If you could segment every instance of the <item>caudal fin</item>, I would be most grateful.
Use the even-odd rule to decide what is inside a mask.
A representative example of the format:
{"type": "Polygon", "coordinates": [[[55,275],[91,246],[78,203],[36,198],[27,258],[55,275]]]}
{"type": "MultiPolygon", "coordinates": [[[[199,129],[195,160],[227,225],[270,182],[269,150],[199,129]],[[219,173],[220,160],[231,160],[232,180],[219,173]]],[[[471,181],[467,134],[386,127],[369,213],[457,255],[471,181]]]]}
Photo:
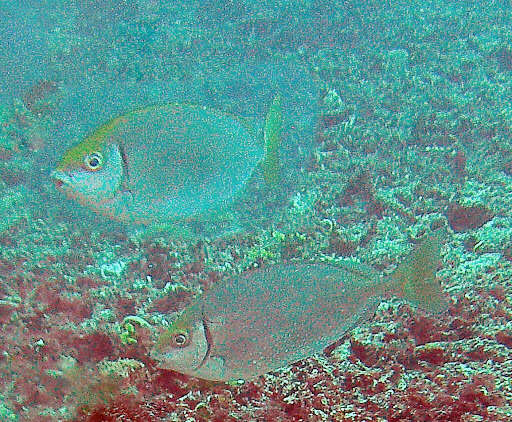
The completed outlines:
{"type": "Polygon", "coordinates": [[[433,235],[420,243],[399,267],[395,271],[391,276],[393,283],[397,288],[400,296],[417,306],[432,313],[437,313],[445,311],[448,307],[448,303],[447,298],[443,295],[442,288],[436,279],[435,275],[440,257],[441,242],[437,235],[433,235]]]}
{"type": "Polygon", "coordinates": [[[269,185],[273,185],[277,183],[279,176],[279,148],[281,141],[282,117],[281,98],[278,94],[274,99],[267,114],[264,130],[264,139],[265,155],[262,165],[265,182],[269,185]]]}

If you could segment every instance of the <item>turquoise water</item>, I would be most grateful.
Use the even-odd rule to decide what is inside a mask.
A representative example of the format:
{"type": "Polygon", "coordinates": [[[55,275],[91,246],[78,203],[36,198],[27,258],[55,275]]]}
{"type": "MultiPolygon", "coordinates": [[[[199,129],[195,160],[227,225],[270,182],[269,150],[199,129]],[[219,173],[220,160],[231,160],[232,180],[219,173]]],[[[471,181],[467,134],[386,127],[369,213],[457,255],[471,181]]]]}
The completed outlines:
{"type": "Polygon", "coordinates": [[[24,1],[2,0],[0,8],[0,420],[27,421],[503,421],[511,420],[512,322],[512,124],[511,93],[512,57],[509,2],[475,2],[245,1],[24,1]],[[437,277],[450,304],[449,311],[435,317],[395,297],[382,302],[371,320],[362,322],[323,353],[244,383],[211,383],[159,368],[149,354],[157,337],[195,297],[231,275],[283,262],[326,262],[333,265],[367,264],[382,274],[390,274],[415,245],[431,232],[437,232],[443,243],[437,277]],[[260,138],[269,104],[276,92],[282,94],[285,115],[278,186],[265,186],[257,169],[250,183],[222,213],[157,227],[132,226],[110,220],[65,197],[54,185],[49,175],[64,152],[110,119],[135,108],[170,102],[187,102],[222,110],[246,121],[260,138]]]}

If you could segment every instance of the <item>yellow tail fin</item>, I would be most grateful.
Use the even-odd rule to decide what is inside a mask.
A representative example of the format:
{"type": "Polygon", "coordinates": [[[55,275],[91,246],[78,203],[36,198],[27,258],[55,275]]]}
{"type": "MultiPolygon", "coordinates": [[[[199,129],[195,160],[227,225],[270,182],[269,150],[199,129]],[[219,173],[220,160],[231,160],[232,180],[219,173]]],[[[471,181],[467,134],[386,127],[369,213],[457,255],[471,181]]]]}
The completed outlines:
{"type": "Polygon", "coordinates": [[[443,295],[442,288],[436,279],[435,275],[440,257],[441,242],[437,235],[434,235],[421,242],[391,276],[394,285],[398,287],[399,295],[422,309],[435,313],[442,312],[448,308],[447,298],[443,295]]]}
{"type": "Polygon", "coordinates": [[[279,94],[274,99],[267,113],[264,130],[264,138],[265,154],[262,166],[264,178],[267,185],[273,185],[277,183],[279,176],[279,148],[281,141],[282,117],[281,98],[279,94]]]}

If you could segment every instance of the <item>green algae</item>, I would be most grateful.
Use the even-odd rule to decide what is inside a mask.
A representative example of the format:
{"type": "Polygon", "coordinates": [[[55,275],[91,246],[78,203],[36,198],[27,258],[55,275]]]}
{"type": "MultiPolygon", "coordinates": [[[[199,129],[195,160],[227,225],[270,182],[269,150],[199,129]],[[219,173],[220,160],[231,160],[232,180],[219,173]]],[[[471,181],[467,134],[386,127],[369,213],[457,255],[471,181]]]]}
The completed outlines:
{"type": "Polygon", "coordinates": [[[0,420],[5,421],[5,422],[18,421],[18,417],[14,412],[14,411],[9,408],[4,402],[4,397],[0,395],[0,420]]]}
{"type": "Polygon", "coordinates": [[[18,189],[14,190],[10,190],[2,195],[0,197],[0,233],[24,218],[28,218],[29,212],[26,206],[27,199],[25,189],[18,189]]]}
{"type": "Polygon", "coordinates": [[[132,315],[124,318],[124,319],[119,328],[119,334],[122,344],[127,345],[133,344],[137,343],[136,334],[136,325],[143,327],[150,328],[151,330],[152,326],[148,322],[139,316],[132,315]]]}

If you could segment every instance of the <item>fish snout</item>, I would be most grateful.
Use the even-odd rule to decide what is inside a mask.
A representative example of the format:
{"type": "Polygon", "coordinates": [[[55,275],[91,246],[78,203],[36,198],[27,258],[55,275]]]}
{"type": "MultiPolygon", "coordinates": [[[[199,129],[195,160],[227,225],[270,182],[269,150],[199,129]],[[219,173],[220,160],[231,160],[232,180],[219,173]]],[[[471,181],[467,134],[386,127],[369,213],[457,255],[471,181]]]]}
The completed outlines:
{"type": "Polygon", "coordinates": [[[56,188],[60,191],[62,191],[65,185],[69,184],[70,179],[68,175],[63,172],[59,170],[55,170],[50,173],[50,176],[56,188]]]}

